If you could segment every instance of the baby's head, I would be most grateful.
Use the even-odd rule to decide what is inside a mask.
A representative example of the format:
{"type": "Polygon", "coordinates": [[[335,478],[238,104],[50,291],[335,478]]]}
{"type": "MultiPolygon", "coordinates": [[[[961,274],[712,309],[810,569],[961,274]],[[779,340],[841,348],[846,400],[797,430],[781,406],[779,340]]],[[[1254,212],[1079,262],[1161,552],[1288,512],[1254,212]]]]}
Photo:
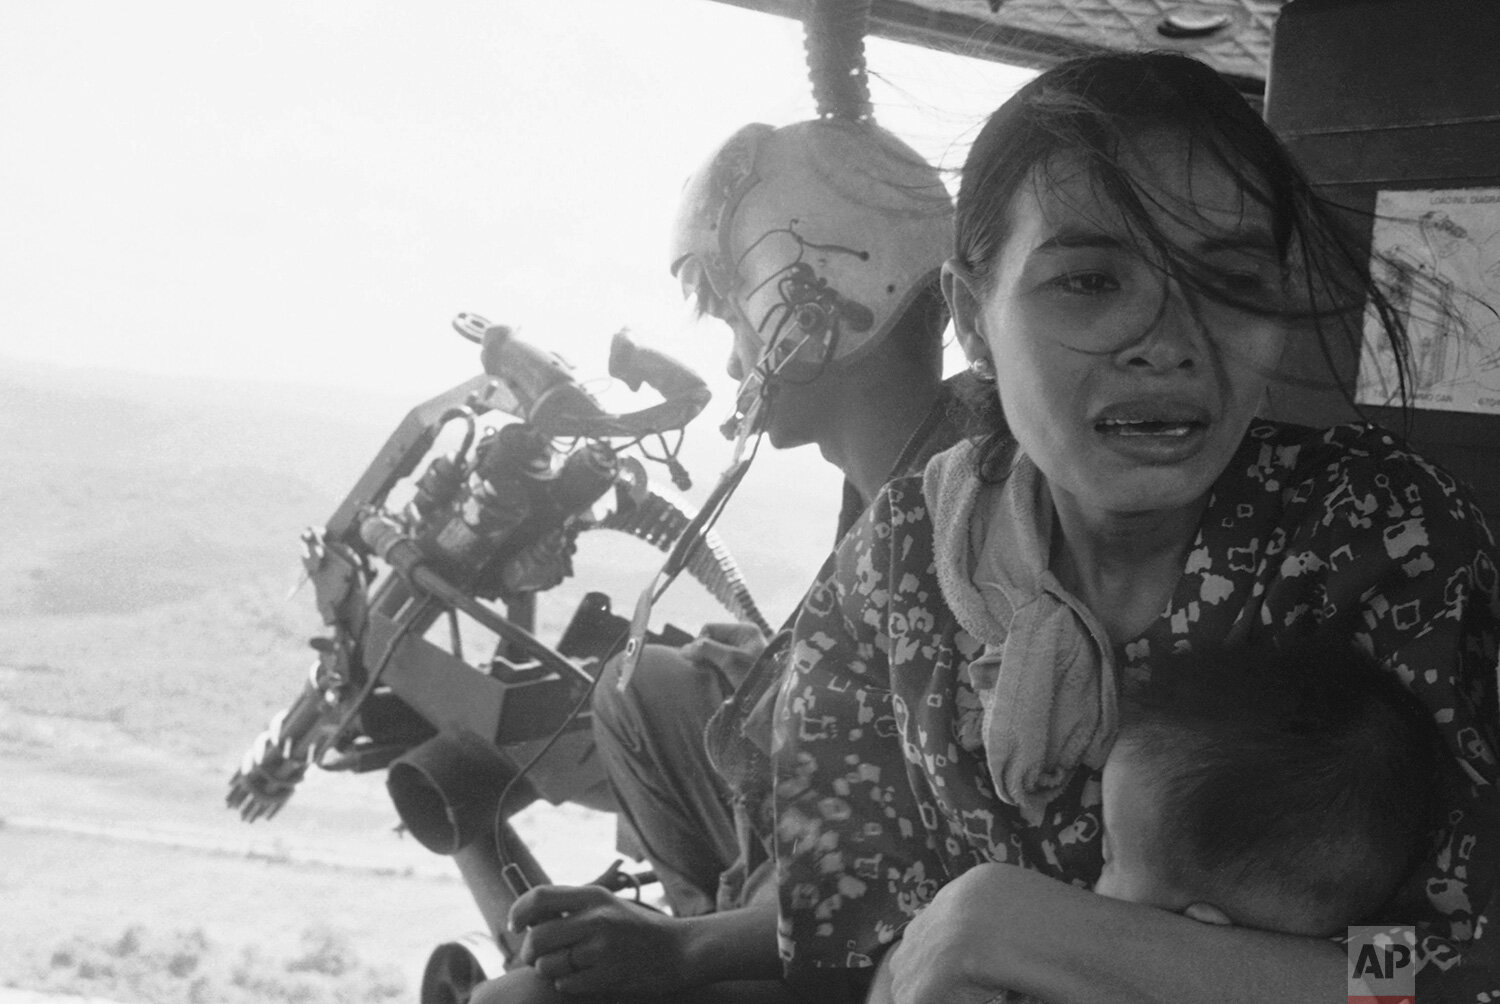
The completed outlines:
{"type": "Polygon", "coordinates": [[[1312,936],[1325,936],[1367,917],[1389,898],[1426,847],[1436,822],[1434,793],[1442,755],[1436,731],[1425,710],[1398,680],[1351,644],[1320,637],[1281,648],[1250,647],[1176,658],[1154,668],[1150,690],[1124,713],[1124,722],[1103,774],[1104,866],[1096,892],[1187,914],[1195,919],[1312,936]]]}

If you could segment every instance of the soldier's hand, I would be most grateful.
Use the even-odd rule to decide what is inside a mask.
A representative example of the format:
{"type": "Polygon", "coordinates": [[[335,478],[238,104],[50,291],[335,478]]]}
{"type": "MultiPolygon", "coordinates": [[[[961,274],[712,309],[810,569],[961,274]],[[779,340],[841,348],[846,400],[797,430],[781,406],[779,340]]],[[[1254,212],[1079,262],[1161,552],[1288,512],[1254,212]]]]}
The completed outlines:
{"type": "Polygon", "coordinates": [[[533,967],[559,991],[569,994],[597,994],[658,995],[680,989],[684,984],[684,953],[680,921],[632,904],[599,887],[537,886],[518,899],[509,914],[512,928],[527,931],[518,960],[533,967]]]}
{"type": "Polygon", "coordinates": [[[712,623],[703,627],[698,638],[682,647],[682,654],[693,662],[710,664],[724,675],[732,687],[738,687],[766,646],[768,640],[756,625],[745,623],[712,623]]]}

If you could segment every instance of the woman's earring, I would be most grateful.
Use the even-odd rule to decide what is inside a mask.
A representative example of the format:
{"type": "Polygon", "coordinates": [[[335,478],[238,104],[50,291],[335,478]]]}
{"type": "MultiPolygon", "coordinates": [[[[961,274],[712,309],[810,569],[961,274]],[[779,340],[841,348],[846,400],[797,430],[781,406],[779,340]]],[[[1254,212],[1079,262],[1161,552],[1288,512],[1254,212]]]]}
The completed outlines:
{"type": "Polygon", "coordinates": [[[971,360],[969,367],[974,376],[982,382],[993,383],[996,379],[996,374],[991,360],[984,355],[971,360]]]}

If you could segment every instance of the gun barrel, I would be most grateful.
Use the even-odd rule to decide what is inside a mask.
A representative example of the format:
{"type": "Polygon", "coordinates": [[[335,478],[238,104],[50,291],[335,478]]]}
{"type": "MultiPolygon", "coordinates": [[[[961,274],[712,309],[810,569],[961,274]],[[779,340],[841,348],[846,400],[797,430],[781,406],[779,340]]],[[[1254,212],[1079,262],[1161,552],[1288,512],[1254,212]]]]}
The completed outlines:
{"type": "Polygon", "coordinates": [[[319,750],[320,733],[328,723],[328,705],[321,691],[309,683],[287,709],[274,717],[266,730],[256,737],[231,781],[225,804],[238,810],[246,822],[273,817],[289,799],[319,750]]]}

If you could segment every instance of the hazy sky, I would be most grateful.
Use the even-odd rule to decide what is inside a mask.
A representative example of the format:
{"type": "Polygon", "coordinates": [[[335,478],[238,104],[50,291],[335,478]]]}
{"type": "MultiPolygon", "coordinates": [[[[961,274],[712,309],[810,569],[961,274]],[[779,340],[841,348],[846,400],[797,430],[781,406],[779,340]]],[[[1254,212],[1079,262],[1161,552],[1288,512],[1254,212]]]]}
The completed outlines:
{"type": "MultiPolygon", "coordinates": [[[[575,0],[565,3],[495,0],[414,4],[375,0],[259,0],[252,4],[72,2],[0,5],[0,207],[0,355],[149,371],[357,385],[418,395],[441,389],[477,372],[477,352],[447,327],[452,314],[468,310],[521,326],[525,336],[563,353],[586,375],[603,373],[608,335],[627,323],[645,338],[717,372],[728,334],[689,326],[665,267],[667,226],[682,179],[722,137],[749,120],[787,123],[812,114],[799,24],[706,0],[575,0]]],[[[869,50],[878,118],[932,156],[955,165],[978,118],[1027,77],[1017,70],[875,40],[869,50]]]]}

